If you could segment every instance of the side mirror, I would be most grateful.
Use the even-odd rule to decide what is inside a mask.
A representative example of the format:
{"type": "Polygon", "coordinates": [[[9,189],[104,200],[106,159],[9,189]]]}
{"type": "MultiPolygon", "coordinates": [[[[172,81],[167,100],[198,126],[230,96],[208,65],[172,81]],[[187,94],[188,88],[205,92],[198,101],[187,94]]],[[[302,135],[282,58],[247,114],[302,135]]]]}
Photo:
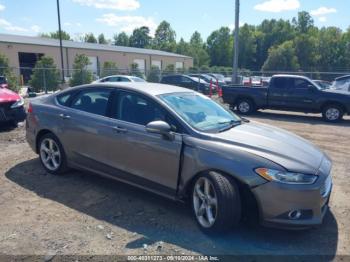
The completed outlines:
{"type": "Polygon", "coordinates": [[[146,131],[150,133],[159,134],[165,137],[170,140],[174,139],[174,135],[171,131],[171,126],[167,123],[163,121],[153,121],[146,125],[146,131]]]}

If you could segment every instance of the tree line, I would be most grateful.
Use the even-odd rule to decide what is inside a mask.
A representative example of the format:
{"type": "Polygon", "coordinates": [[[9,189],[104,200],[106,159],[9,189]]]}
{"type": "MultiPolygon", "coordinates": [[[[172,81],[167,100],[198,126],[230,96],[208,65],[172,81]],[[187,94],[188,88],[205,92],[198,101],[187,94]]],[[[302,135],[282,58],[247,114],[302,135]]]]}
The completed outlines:
{"type": "MultiPolygon", "coordinates": [[[[297,17],[290,20],[277,19],[264,20],[258,25],[245,24],[240,27],[239,38],[240,43],[239,54],[239,68],[254,71],[342,71],[350,69],[350,27],[345,32],[336,27],[316,27],[311,16],[308,12],[303,11],[298,13],[297,17]]],[[[200,33],[195,31],[188,42],[181,38],[177,43],[176,33],[168,22],[162,21],[155,32],[154,38],[150,36],[150,29],[145,26],[135,29],[129,37],[124,31],[114,35],[113,39],[106,39],[103,33],[96,37],[91,33],[85,34],[80,40],[84,42],[116,45],[121,46],[156,49],[176,53],[193,57],[195,68],[207,69],[209,67],[231,67],[232,63],[234,38],[232,30],[227,27],[222,27],[210,34],[205,42],[200,33]]],[[[41,35],[58,39],[58,32],[41,35]]],[[[63,32],[63,39],[71,40],[69,33],[63,32]]]]}

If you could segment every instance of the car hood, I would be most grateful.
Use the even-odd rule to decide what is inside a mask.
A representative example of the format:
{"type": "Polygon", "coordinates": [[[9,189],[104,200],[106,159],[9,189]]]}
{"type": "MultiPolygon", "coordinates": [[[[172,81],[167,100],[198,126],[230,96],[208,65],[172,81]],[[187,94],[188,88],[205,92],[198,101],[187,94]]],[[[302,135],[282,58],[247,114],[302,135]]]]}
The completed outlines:
{"type": "Polygon", "coordinates": [[[0,88],[0,103],[3,102],[11,102],[16,101],[20,99],[20,96],[16,93],[6,88],[0,88]]]}
{"type": "Polygon", "coordinates": [[[289,171],[296,172],[300,172],[308,174],[316,174],[320,167],[322,161],[325,155],[321,150],[306,140],[294,134],[278,128],[256,122],[250,122],[235,127],[227,131],[215,135],[213,139],[221,142],[231,144],[240,148],[240,149],[267,159],[283,167],[289,171]]]}
{"type": "Polygon", "coordinates": [[[332,88],[328,89],[322,90],[323,92],[335,94],[345,95],[350,97],[350,92],[346,90],[342,89],[333,89],[332,88]]]}

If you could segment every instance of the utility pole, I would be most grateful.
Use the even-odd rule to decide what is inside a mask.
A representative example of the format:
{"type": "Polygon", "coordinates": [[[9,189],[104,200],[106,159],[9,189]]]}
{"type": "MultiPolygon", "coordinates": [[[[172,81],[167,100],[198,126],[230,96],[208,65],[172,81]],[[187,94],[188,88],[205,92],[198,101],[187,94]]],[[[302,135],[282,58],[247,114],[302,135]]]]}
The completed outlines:
{"type": "Polygon", "coordinates": [[[57,0],[57,7],[58,19],[59,33],[60,49],[61,61],[62,83],[64,83],[65,79],[64,66],[63,53],[62,36],[61,24],[60,9],[59,0],[57,0]]]}
{"type": "Polygon", "coordinates": [[[233,68],[232,79],[232,83],[237,84],[238,84],[238,66],[239,48],[239,18],[240,6],[240,2],[241,1],[237,0],[235,2],[235,23],[234,46],[234,51],[233,68]]]}

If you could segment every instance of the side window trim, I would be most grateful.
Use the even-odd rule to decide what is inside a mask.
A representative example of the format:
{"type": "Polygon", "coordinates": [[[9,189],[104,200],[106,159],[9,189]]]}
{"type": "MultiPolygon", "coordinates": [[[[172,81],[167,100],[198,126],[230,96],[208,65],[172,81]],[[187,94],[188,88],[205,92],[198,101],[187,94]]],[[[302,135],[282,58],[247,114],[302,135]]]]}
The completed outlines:
{"type": "Polygon", "coordinates": [[[111,97],[112,99],[113,88],[111,88],[105,87],[101,88],[93,86],[91,87],[80,88],[79,90],[76,90],[75,94],[70,98],[68,102],[70,102],[65,106],[67,107],[71,110],[79,111],[80,112],[91,115],[96,116],[104,117],[108,117],[108,115],[110,103],[111,97]],[[106,112],[102,115],[97,114],[81,110],[72,107],[72,104],[74,100],[82,93],[88,91],[93,91],[96,90],[101,90],[110,91],[110,93],[107,104],[106,112]]]}
{"type": "Polygon", "coordinates": [[[116,108],[119,108],[119,97],[122,92],[140,96],[141,98],[151,102],[152,103],[156,106],[157,106],[164,112],[166,117],[168,117],[172,118],[175,123],[177,124],[177,128],[179,128],[182,130],[177,130],[172,132],[179,134],[186,134],[185,130],[186,130],[183,126],[169,110],[163,105],[157,101],[153,98],[144,94],[140,93],[130,90],[120,89],[116,89],[112,95],[112,100],[114,104],[115,102],[115,106],[112,106],[110,113],[111,113],[110,118],[116,121],[119,121],[123,123],[132,125],[140,127],[144,127],[146,126],[140,124],[127,121],[116,118],[117,112],[116,108]]]}

